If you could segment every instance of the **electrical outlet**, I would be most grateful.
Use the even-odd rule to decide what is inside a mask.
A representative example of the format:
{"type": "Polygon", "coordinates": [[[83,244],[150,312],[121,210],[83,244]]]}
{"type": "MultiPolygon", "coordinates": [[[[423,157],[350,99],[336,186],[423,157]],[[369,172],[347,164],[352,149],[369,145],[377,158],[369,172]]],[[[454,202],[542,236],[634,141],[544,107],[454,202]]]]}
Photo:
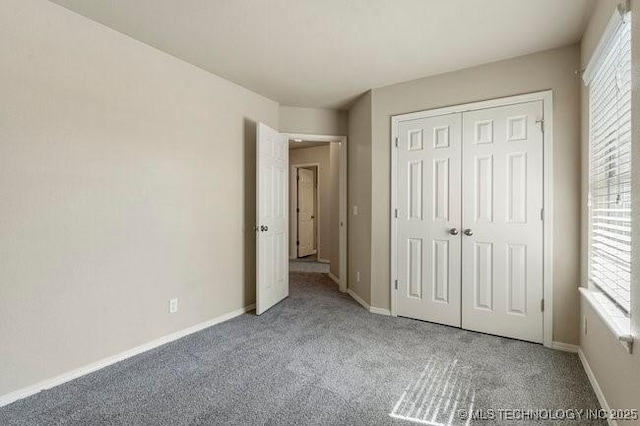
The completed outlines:
{"type": "Polygon", "coordinates": [[[356,281],[359,282],[360,282],[360,272],[358,272],[360,271],[356,272],[356,281]]]}
{"type": "Polygon", "coordinates": [[[170,314],[175,313],[178,311],[178,299],[176,298],[169,300],[169,312],[170,314]]]}
{"type": "Polygon", "coordinates": [[[354,205],[353,208],[353,215],[356,216],[358,215],[358,206],[354,205]]]}

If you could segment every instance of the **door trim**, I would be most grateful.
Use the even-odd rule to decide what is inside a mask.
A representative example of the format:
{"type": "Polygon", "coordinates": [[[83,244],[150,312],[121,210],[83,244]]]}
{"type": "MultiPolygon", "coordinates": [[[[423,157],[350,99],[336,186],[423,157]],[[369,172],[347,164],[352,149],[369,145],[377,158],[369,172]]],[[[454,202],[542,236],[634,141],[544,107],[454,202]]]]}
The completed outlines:
{"type": "Polygon", "coordinates": [[[544,301],[543,324],[543,345],[549,347],[553,347],[553,188],[553,94],[551,90],[494,99],[403,114],[391,116],[392,129],[390,142],[391,150],[391,198],[390,202],[391,238],[391,273],[390,280],[391,302],[391,316],[397,316],[397,292],[395,288],[395,281],[397,277],[397,222],[395,218],[395,210],[398,206],[397,201],[397,150],[395,145],[398,134],[398,126],[400,122],[443,115],[491,108],[535,101],[543,101],[543,204],[544,212],[543,235],[543,295],[544,301]]]}
{"type": "MultiPolygon", "coordinates": [[[[320,163],[301,163],[299,164],[292,164],[290,172],[290,217],[295,214],[296,225],[291,230],[291,237],[289,243],[291,249],[292,242],[297,241],[298,235],[298,213],[296,209],[298,197],[298,183],[296,179],[297,175],[297,170],[300,168],[316,167],[316,191],[315,204],[316,216],[315,221],[316,233],[315,237],[316,249],[316,254],[320,260],[320,251],[317,247],[319,246],[321,232],[320,219],[320,163]],[[295,187],[295,191],[291,191],[291,187],[295,187]]],[[[298,259],[298,248],[296,244],[295,249],[295,257],[290,254],[289,259],[298,259]]]]}
{"type": "Polygon", "coordinates": [[[340,218],[339,239],[339,273],[338,280],[339,289],[342,293],[347,291],[347,232],[348,228],[347,181],[347,164],[348,160],[347,155],[347,137],[336,135],[324,135],[291,133],[282,133],[290,140],[299,139],[303,141],[326,142],[340,142],[339,195],[339,214],[340,218]]]}

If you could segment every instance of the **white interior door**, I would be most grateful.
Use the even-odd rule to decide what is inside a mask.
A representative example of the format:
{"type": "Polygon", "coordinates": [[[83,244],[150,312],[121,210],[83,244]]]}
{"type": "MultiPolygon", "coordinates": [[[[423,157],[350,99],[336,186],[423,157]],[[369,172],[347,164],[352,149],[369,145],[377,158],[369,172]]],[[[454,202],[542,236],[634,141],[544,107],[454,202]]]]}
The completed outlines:
{"type": "Polygon", "coordinates": [[[541,215],[543,204],[543,136],[541,126],[537,121],[542,119],[543,105],[538,101],[463,113],[463,213],[462,222],[464,230],[462,238],[462,328],[536,342],[543,341],[543,319],[541,307],[543,292],[543,223],[541,215]]]}
{"type": "Polygon", "coordinates": [[[397,175],[397,261],[398,289],[396,298],[398,315],[460,327],[461,291],[461,240],[459,227],[461,222],[461,114],[457,113],[402,122],[398,126],[397,175]]]}
{"type": "Polygon", "coordinates": [[[286,297],[289,291],[288,270],[288,141],[283,135],[259,122],[257,132],[257,224],[256,228],[257,234],[257,266],[256,313],[259,315],[286,297]]]}
{"type": "Polygon", "coordinates": [[[308,256],[314,254],[315,226],[315,187],[314,172],[308,169],[298,168],[297,187],[297,193],[298,237],[298,257],[308,256]]]}

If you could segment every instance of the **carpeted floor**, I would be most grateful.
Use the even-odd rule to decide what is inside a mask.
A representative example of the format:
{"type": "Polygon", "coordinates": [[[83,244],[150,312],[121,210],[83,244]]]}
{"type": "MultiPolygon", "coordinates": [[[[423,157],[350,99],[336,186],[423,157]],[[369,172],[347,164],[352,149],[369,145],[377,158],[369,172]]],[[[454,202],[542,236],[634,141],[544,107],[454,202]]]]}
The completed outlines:
{"type": "Polygon", "coordinates": [[[330,263],[325,263],[319,262],[316,255],[315,255],[294,259],[289,259],[289,270],[292,272],[307,272],[326,273],[330,273],[330,263]]]}
{"type": "MultiPolygon", "coordinates": [[[[598,403],[576,355],[550,350],[541,346],[412,320],[370,314],[346,295],[338,293],[336,286],[327,276],[314,273],[291,273],[291,296],[260,317],[246,314],[0,409],[0,425],[289,425],[442,424],[466,424],[457,416],[461,409],[598,409],[598,403]]],[[[477,421],[483,425],[499,423],[495,421],[477,421]]],[[[539,424],[559,423],[540,420],[539,424]]]]}

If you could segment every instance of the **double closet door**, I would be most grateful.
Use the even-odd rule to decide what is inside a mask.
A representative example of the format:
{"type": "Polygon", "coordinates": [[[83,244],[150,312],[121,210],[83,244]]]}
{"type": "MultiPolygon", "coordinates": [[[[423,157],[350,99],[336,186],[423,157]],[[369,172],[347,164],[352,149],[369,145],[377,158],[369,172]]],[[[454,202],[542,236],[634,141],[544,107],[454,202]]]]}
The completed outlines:
{"type": "Polygon", "coordinates": [[[543,317],[542,310],[543,286],[543,135],[540,123],[543,112],[542,101],[538,101],[398,122],[397,130],[396,223],[397,300],[397,315],[498,335],[536,342],[543,341],[543,317]]]}

